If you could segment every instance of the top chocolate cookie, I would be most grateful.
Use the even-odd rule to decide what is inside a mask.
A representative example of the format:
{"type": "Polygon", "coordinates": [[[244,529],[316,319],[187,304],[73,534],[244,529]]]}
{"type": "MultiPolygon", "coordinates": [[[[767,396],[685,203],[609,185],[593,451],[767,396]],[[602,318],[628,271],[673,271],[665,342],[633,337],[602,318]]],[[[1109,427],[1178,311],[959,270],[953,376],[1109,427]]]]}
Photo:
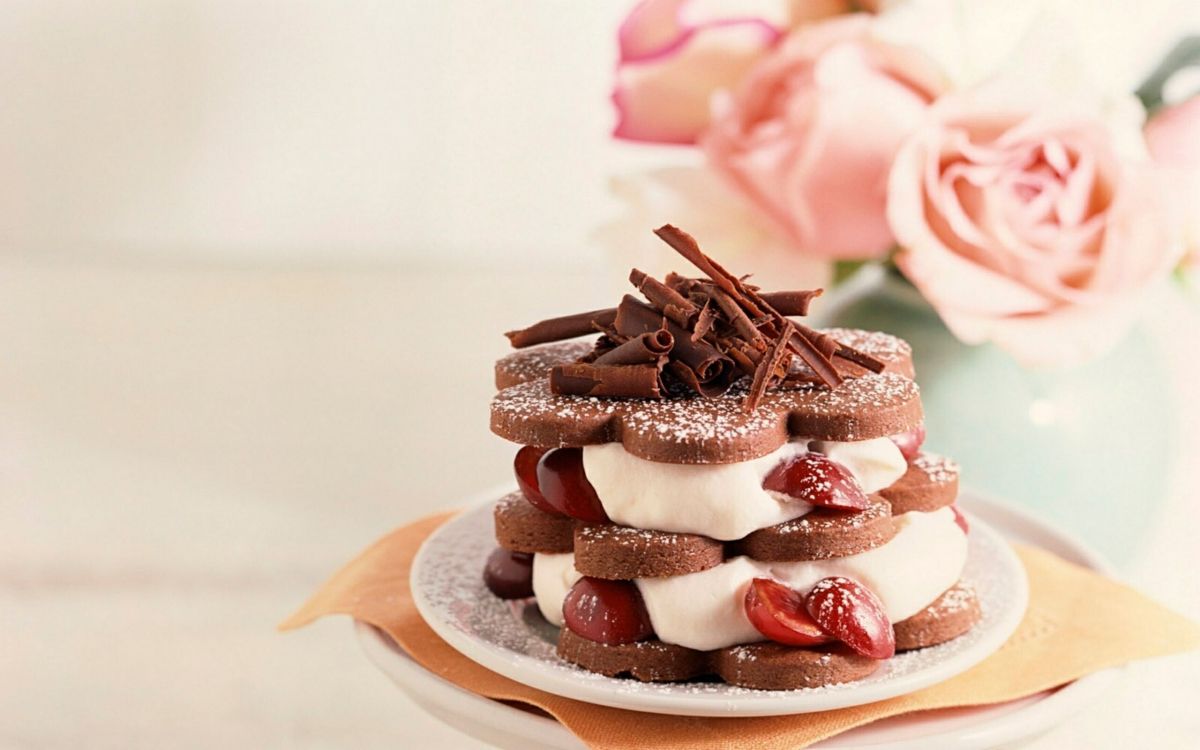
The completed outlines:
{"type": "Polygon", "coordinates": [[[670,274],[662,282],[634,268],[629,278],[645,300],[627,294],[618,306],[551,319],[506,334],[514,347],[522,348],[600,333],[591,345],[569,342],[540,347],[506,357],[496,364],[496,383],[501,389],[491,407],[491,427],[496,433],[515,442],[539,446],[580,446],[619,441],[633,454],[653,461],[692,464],[741,462],[769,453],[794,437],[840,441],[865,440],[906,432],[921,423],[921,407],[908,344],[885,334],[839,329],[819,331],[798,322],[821,289],[764,293],[742,276],[734,276],[702,252],[691,236],[667,224],[655,233],[704,274],[702,279],[670,274]]]}
{"type": "Polygon", "coordinates": [[[545,376],[500,390],[491,405],[491,429],[500,436],[517,443],[549,447],[590,445],[619,441],[632,454],[651,461],[682,464],[712,464],[745,461],[770,453],[794,437],[842,441],[864,440],[902,433],[917,427],[923,421],[918,387],[910,378],[891,372],[848,378],[835,388],[816,385],[768,391],[752,412],[742,409],[748,383],[740,381],[715,399],[694,395],[662,399],[608,399],[554,394],[545,376]]]}

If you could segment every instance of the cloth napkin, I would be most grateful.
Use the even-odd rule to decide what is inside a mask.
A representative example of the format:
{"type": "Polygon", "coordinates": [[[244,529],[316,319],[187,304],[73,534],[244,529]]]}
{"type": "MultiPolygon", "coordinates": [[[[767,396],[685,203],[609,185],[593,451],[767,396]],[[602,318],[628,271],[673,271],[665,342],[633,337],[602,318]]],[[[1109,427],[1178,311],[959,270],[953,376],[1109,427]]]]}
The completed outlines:
{"type": "Polygon", "coordinates": [[[416,610],[409,586],[410,564],[423,539],[454,514],[444,513],[425,518],[389,533],[337,572],[302,607],[279,626],[281,630],[295,629],[329,614],[346,614],[384,630],[421,666],[463,688],[493,699],[522,702],[544,709],[591,748],[612,749],[647,746],[684,750],[800,748],[866,723],[908,712],[1005,702],[1059,686],[1087,674],[1135,660],[1181,652],[1200,646],[1200,626],[1160,605],[1131,588],[1037,548],[1015,547],[1029,575],[1030,607],[1017,631],[999,651],[960,676],[914,693],[856,707],[790,716],[737,718],[676,717],[599,706],[550,694],[521,684],[490,671],[457,652],[432,631],[416,610]]]}

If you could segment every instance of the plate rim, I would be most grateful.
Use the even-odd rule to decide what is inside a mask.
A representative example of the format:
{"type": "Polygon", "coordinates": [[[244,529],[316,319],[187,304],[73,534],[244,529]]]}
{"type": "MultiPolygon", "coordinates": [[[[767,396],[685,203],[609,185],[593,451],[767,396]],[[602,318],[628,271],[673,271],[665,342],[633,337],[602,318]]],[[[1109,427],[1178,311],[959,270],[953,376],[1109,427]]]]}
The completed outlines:
{"type": "Polygon", "coordinates": [[[1028,580],[1018,558],[1003,536],[986,522],[972,517],[973,528],[1001,543],[1001,553],[1020,574],[1014,581],[1018,597],[1025,605],[1003,615],[987,635],[962,657],[951,659],[894,681],[882,682],[860,688],[820,693],[782,693],[731,701],[729,696],[720,694],[685,696],[664,693],[615,691],[606,681],[591,685],[542,670],[545,665],[532,657],[504,649],[472,637],[434,616],[435,607],[415,583],[434,541],[462,517],[475,512],[516,488],[510,482],[473,496],[460,512],[455,514],[423,541],[412,561],[409,579],[413,600],[421,616],[434,632],[460,653],[484,667],[522,684],[575,700],[606,706],[644,712],[691,716],[734,717],[796,715],[866,704],[907,694],[952,678],[982,661],[996,651],[1018,626],[1028,603],[1028,580]]]}

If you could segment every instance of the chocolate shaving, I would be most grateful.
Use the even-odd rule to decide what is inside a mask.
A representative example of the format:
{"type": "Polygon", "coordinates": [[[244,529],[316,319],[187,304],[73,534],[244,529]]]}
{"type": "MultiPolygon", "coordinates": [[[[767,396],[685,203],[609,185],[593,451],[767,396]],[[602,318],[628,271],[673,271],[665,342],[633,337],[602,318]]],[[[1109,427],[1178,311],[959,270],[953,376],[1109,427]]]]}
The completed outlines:
{"type": "Polygon", "coordinates": [[[670,332],[664,329],[649,331],[632,338],[600,355],[593,361],[598,365],[626,365],[658,363],[666,358],[674,345],[674,338],[670,332]]]}
{"type": "Polygon", "coordinates": [[[547,320],[506,334],[515,348],[572,338],[592,332],[602,333],[592,350],[576,362],[552,368],[550,388],[558,394],[605,397],[656,398],[678,395],[683,388],[710,398],[724,393],[740,375],[752,379],[744,408],[754,410],[770,387],[801,383],[820,383],[832,388],[842,381],[831,360],[837,356],[879,373],[884,363],[825,334],[790,320],[786,316],[803,316],[821,289],[763,293],[744,276],[736,277],[703,252],[689,234],[667,224],[654,232],[708,278],[688,278],[671,272],[662,282],[635,268],[628,279],[646,297],[646,302],[627,294],[617,307],[547,320]],[[800,358],[808,367],[796,368],[792,357],[800,358]]]}
{"type": "MultiPolygon", "coordinates": [[[[687,331],[669,320],[665,320],[666,328],[675,341],[671,351],[672,364],[681,363],[693,372],[684,379],[710,386],[721,394],[732,384],[733,362],[713,346],[705,341],[692,341],[687,331]]],[[[660,328],[664,320],[658,311],[627,294],[617,309],[614,325],[619,334],[631,338],[660,328]]],[[[671,368],[678,374],[678,368],[671,368]]]]}
{"type": "Polygon", "coordinates": [[[823,293],[823,288],[813,290],[803,290],[762,293],[761,298],[782,316],[806,316],[812,300],[823,293]]]}
{"type": "Polygon", "coordinates": [[[504,334],[514,348],[523,348],[535,345],[575,338],[595,332],[597,326],[611,326],[615,313],[615,309],[609,308],[549,319],[534,324],[524,329],[509,331],[504,334]]]}
{"type": "Polygon", "coordinates": [[[752,344],[759,348],[765,349],[766,345],[762,343],[762,335],[744,311],[733,298],[720,289],[712,288],[712,297],[725,314],[727,318],[738,334],[752,344]]]}
{"type": "Polygon", "coordinates": [[[689,327],[699,311],[693,303],[668,286],[635,268],[630,273],[629,280],[650,302],[656,308],[678,325],[685,328],[689,327]]]}
{"type": "Polygon", "coordinates": [[[605,365],[594,363],[577,362],[553,366],[550,375],[550,386],[553,392],[564,395],[639,398],[661,398],[659,368],[653,364],[633,365],[605,365]]]}
{"type": "MultiPolygon", "coordinates": [[[[666,225],[655,230],[656,234],[707,275],[754,319],[771,318],[763,325],[755,325],[760,330],[766,329],[775,336],[781,336],[781,327],[787,319],[772,308],[754,291],[746,288],[742,281],[731,274],[701,251],[695,240],[688,234],[671,225],[666,225]]],[[[790,338],[792,348],[813,370],[824,383],[831,387],[838,385],[842,380],[829,358],[804,337],[793,334],[790,338]]]]}
{"type": "Polygon", "coordinates": [[[691,339],[694,342],[701,340],[712,333],[716,320],[712,305],[706,300],[697,317],[691,339]]]}
{"type": "Polygon", "coordinates": [[[787,344],[791,337],[793,330],[791,322],[785,322],[782,333],[772,344],[768,356],[761,360],[755,372],[745,403],[745,411],[751,411],[756,408],[765,394],[771,379],[776,378],[776,372],[781,366],[784,356],[788,351],[787,344]]]}
{"type": "Polygon", "coordinates": [[[706,274],[712,281],[746,308],[749,313],[755,317],[761,317],[764,313],[746,294],[747,290],[741,280],[731,275],[715,261],[702,252],[692,236],[672,225],[665,225],[655,230],[655,234],[676,250],[686,259],[706,274]]]}

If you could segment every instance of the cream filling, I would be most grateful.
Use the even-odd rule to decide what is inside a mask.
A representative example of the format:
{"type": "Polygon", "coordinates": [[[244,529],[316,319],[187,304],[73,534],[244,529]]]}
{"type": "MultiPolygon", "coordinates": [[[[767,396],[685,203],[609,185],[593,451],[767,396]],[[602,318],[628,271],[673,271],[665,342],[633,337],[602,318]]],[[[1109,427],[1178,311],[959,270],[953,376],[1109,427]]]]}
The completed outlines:
{"type": "MultiPolygon", "coordinates": [[[[956,524],[952,510],[945,508],[931,513],[912,512],[899,516],[900,530],[886,545],[855,555],[824,560],[772,564],[739,556],[708,570],[681,576],[636,580],[659,640],[698,650],[709,650],[763,640],[744,613],[743,602],[749,582],[756,577],[775,578],[806,594],[818,580],[831,576],[844,576],[862,583],[879,597],[891,622],[896,623],[923,610],[960,578],[967,559],[967,537],[956,524]]],[[[562,624],[562,603],[571,585],[579,578],[570,553],[555,555],[535,555],[533,584],[540,611],[557,626],[562,624]]]]}
{"type": "MultiPolygon", "coordinates": [[[[812,509],[808,504],[762,488],[766,476],[781,461],[809,451],[808,441],[789,442],[770,454],[748,461],[729,464],[685,465],[654,462],[629,454],[619,442],[583,447],[583,468],[609,518],[619,525],[679,533],[693,533],[724,541],[741,539],[751,532],[801,517],[812,509]]],[[[851,442],[815,441],[811,447],[845,466],[868,494],[889,486],[905,472],[907,465],[897,446],[888,438],[851,442]]]]}
{"type": "Polygon", "coordinates": [[[569,590],[582,576],[574,567],[574,553],[548,554],[538,553],[534,555],[532,570],[532,586],[540,612],[546,620],[559,627],[563,626],[563,603],[569,590]]]}

